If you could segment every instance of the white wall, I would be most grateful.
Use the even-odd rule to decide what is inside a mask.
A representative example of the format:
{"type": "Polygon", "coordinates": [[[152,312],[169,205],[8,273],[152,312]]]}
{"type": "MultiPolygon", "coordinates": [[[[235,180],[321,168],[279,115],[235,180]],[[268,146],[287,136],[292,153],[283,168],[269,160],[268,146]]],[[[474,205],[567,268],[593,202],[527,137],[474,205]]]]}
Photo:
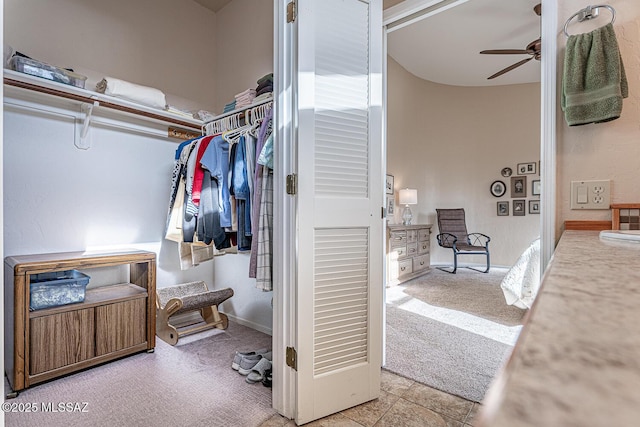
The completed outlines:
{"type": "MultiPolygon", "coordinates": [[[[106,246],[127,246],[155,251],[158,255],[157,285],[161,287],[192,280],[203,280],[213,288],[232,287],[236,294],[221,306],[222,311],[258,329],[269,332],[272,324],[271,294],[255,289],[255,279],[248,279],[248,254],[226,255],[184,272],[179,269],[177,244],[163,239],[172,167],[177,141],[102,127],[91,127],[93,147],[85,152],[73,146],[73,119],[29,112],[10,107],[5,113],[4,160],[4,255],[82,250],[106,246]]],[[[82,71],[88,70],[155,87],[188,99],[183,101],[203,107],[226,103],[216,97],[216,86],[224,87],[217,77],[219,69],[228,76],[228,64],[216,54],[217,38],[223,38],[227,49],[242,50],[245,39],[218,27],[216,15],[190,0],[129,1],[121,0],[109,2],[69,0],[47,2],[8,0],[5,5],[5,40],[16,49],[33,57],[82,71]]],[[[272,69],[272,47],[261,55],[234,57],[234,65],[253,75],[253,81],[272,69]]],[[[249,7],[248,1],[237,13],[227,13],[225,20],[256,20],[272,26],[272,6],[264,10],[249,7]]],[[[262,29],[260,35],[252,34],[271,46],[272,30],[262,29]]],[[[247,87],[230,88],[237,83],[234,79],[229,88],[234,94],[247,87]]]]}
{"type": "Polygon", "coordinates": [[[94,89],[96,81],[106,75],[157,88],[169,95],[167,100],[182,107],[214,108],[217,58],[216,51],[216,14],[190,0],[110,0],[62,0],[50,1],[28,0],[6,0],[5,5],[5,41],[15,49],[34,58],[63,67],[69,67],[90,77],[87,89],[94,89]]]}
{"type": "Polygon", "coordinates": [[[273,46],[273,2],[268,0],[233,0],[217,13],[216,38],[216,51],[220,59],[216,72],[217,111],[222,111],[225,104],[234,99],[234,95],[250,88],[256,88],[258,79],[264,75],[273,72],[274,55],[273,46]]]}
{"type": "MultiPolygon", "coordinates": [[[[511,167],[515,173],[517,163],[538,162],[540,150],[540,84],[481,87],[461,87],[442,85],[417,78],[389,57],[388,62],[388,94],[387,173],[394,175],[396,210],[393,221],[401,223],[402,206],[398,206],[398,190],[406,187],[418,189],[418,205],[412,207],[415,223],[434,223],[431,247],[432,264],[451,263],[451,251],[440,248],[434,238],[438,232],[435,208],[465,208],[469,232],[480,232],[491,236],[490,248],[493,265],[510,266],[539,233],[540,216],[528,214],[528,200],[540,198],[531,194],[531,181],[539,178],[539,174],[527,175],[527,213],[524,217],[496,216],[496,201],[509,201],[511,210],[513,201],[510,195],[510,182],[500,174],[503,167],[511,167]],[[506,195],[496,199],[489,192],[491,183],[499,178],[509,186],[506,195]]],[[[483,262],[481,257],[461,259],[467,262],[483,262]]]]}
{"type": "MultiPolygon", "coordinates": [[[[611,220],[611,210],[601,210],[579,211],[570,209],[570,181],[577,180],[612,179],[612,203],[640,203],[640,190],[638,168],[640,157],[640,128],[639,123],[640,101],[640,57],[638,53],[640,46],[640,3],[620,0],[606,2],[616,9],[616,20],[614,25],[629,85],[629,97],[623,101],[622,115],[619,119],[606,123],[572,127],[567,125],[560,107],[559,97],[561,86],[566,38],[561,30],[567,18],[580,9],[586,6],[584,2],[577,0],[566,0],[558,3],[558,96],[557,143],[558,147],[557,162],[557,221],[556,228],[558,237],[562,230],[562,225],[565,220],[611,220]]],[[[611,15],[607,10],[602,10],[600,17],[594,22],[577,23],[575,18],[569,28],[570,35],[589,31],[608,22],[611,15]]]]}

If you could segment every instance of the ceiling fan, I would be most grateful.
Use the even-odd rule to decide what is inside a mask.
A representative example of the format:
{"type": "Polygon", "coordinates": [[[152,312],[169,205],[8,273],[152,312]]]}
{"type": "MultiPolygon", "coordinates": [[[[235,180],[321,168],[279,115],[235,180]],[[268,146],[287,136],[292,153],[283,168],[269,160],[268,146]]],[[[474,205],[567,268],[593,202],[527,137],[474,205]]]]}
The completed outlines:
{"type": "MultiPolygon", "coordinates": [[[[541,54],[541,38],[538,38],[527,45],[525,49],[504,49],[484,50],[479,53],[482,54],[525,54],[530,55],[529,57],[511,65],[501,70],[486,79],[493,79],[506,73],[524,64],[533,59],[540,60],[541,54]]],[[[537,4],[533,9],[537,16],[541,16],[541,4],[537,4]]]]}

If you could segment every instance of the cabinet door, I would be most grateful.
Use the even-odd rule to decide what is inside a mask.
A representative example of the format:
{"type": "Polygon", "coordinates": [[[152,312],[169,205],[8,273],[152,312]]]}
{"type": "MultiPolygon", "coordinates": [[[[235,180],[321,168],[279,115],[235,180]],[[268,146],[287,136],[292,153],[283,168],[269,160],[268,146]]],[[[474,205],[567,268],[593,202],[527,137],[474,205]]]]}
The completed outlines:
{"type": "Polygon", "coordinates": [[[92,358],[94,354],[94,341],[93,337],[94,325],[94,309],[77,310],[39,317],[30,319],[30,341],[29,364],[29,374],[33,375],[76,363],[92,358]]]}
{"type": "Polygon", "coordinates": [[[96,307],[96,356],[107,354],[131,347],[146,342],[146,298],[139,298],[137,299],[96,307]]]}

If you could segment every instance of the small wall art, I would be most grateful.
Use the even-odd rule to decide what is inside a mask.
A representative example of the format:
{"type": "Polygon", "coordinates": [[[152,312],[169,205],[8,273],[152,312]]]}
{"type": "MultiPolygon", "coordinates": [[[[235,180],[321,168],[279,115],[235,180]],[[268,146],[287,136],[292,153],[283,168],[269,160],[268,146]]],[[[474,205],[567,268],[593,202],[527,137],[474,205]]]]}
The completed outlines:
{"type": "Polygon", "coordinates": [[[500,201],[498,202],[497,203],[497,216],[509,216],[509,201],[500,201]]]}
{"type": "Polygon", "coordinates": [[[386,194],[390,194],[393,195],[394,193],[394,176],[392,175],[386,175],[386,182],[385,184],[386,194]]]}
{"type": "Polygon", "coordinates": [[[525,207],[526,200],[514,200],[513,203],[513,216],[525,216],[526,212],[525,213],[526,205],[525,207]]]}
{"type": "Polygon", "coordinates": [[[495,197],[499,197],[503,196],[506,192],[506,186],[504,182],[499,180],[495,180],[491,185],[490,190],[491,194],[495,197]]]}
{"type": "Polygon", "coordinates": [[[529,200],[529,214],[540,214],[540,201],[538,200],[529,200]]]}
{"type": "Polygon", "coordinates": [[[395,208],[394,197],[392,196],[387,196],[387,217],[393,217],[393,216],[395,212],[395,208]]]}
{"type": "Polygon", "coordinates": [[[501,170],[501,175],[504,177],[509,177],[511,176],[513,171],[512,170],[510,167],[506,167],[501,170]]]}
{"type": "Polygon", "coordinates": [[[530,162],[528,163],[521,163],[517,164],[517,172],[519,175],[536,174],[536,166],[537,166],[536,162],[530,162]]]}
{"type": "Polygon", "coordinates": [[[541,187],[540,180],[533,180],[532,183],[532,194],[533,196],[537,196],[541,194],[541,187]]]}
{"type": "Polygon", "coordinates": [[[527,181],[526,176],[516,176],[511,178],[511,198],[522,197],[526,197],[527,192],[526,191],[526,185],[527,181]]]}

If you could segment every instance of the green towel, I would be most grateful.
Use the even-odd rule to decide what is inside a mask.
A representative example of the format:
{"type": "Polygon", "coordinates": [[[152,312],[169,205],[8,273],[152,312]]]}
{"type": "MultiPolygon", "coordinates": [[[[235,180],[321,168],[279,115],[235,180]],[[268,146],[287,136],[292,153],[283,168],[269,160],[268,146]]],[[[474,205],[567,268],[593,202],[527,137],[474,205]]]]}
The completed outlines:
{"type": "Polygon", "coordinates": [[[628,85],[618,45],[612,23],[584,34],[572,35],[568,38],[565,56],[561,107],[565,114],[565,118],[569,126],[573,126],[610,121],[619,118],[622,110],[622,99],[628,97],[628,85]]]}

